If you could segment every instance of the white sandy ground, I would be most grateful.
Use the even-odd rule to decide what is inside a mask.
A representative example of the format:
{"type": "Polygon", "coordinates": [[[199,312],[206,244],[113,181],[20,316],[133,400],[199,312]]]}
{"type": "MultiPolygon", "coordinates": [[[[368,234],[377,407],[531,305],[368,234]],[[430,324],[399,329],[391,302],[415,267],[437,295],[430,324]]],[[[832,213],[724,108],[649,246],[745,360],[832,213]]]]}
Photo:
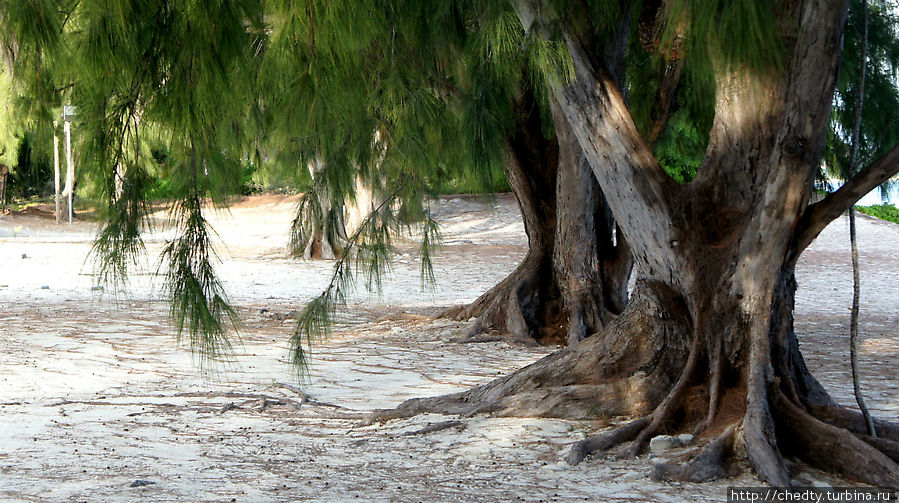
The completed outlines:
{"type": "MultiPolygon", "coordinates": [[[[650,460],[615,461],[592,458],[574,468],[560,461],[571,443],[596,431],[596,424],[561,420],[477,417],[460,419],[461,425],[433,433],[409,434],[430,424],[457,418],[429,415],[360,428],[357,420],[372,409],[394,406],[405,399],[462,390],[514,370],[550,352],[552,348],[526,348],[503,343],[463,344],[452,342],[467,325],[429,317],[447,306],[471,301],[511,271],[526,249],[515,200],[502,194],[492,206],[473,198],[445,198],[434,206],[446,240],[436,264],[437,288],[422,293],[414,248],[405,243],[380,296],[361,292],[354,296],[330,340],[317,345],[305,393],[322,404],[302,403],[286,360],[291,311],[297,310],[325,286],[332,263],[287,260],[283,253],[295,198],[272,196],[254,197],[211,219],[221,238],[219,272],[245,320],[236,365],[204,374],[177,345],[157,288],[155,255],[172,231],[163,229],[146,240],[152,257],[145,272],[134,275],[129,295],[117,305],[92,288],[91,267],[84,262],[96,227],[86,222],[58,226],[41,216],[0,216],[0,501],[617,501],[725,501],[725,487],[761,485],[751,474],[703,485],[655,483],[647,477],[650,460]],[[142,487],[129,487],[136,479],[154,482],[142,487]]],[[[831,225],[805,255],[798,271],[797,327],[809,366],[841,403],[854,404],[849,383],[847,327],[851,289],[846,221],[831,225]]],[[[869,406],[879,417],[899,419],[899,289],[899,226],[859,217],[863,281],[861,361],[869,406]]],[[[799,474],[799,480],[841,483],[818,472],[799,474]]]]}

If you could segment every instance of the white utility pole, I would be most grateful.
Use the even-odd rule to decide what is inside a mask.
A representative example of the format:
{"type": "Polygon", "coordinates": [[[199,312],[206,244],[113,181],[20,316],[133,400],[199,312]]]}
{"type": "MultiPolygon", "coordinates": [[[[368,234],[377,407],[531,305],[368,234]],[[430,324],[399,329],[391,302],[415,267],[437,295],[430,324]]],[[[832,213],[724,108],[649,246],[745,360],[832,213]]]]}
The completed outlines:
{"type": "Polygon", "coordinates": [[[68,221],[71,226],[73,219],[73,206],[74,178],[74,166],[72,161],[71,148],[71,124],[69,120],[64,121],[65,144],[67,168],[66,178],[68,213],[68,221]]]}
{"type": "Polygon", "coordinates": [[[64,121],[65,147],[66,151],[67,170],[66,175],[66,188],[65,192],[68,200],[68,216],[69,224],[72,225],[73,215],[73,206],[75,175],[75,169],[72,157],[71,148],[71,122],[76,113],[75,107],[70,105],[64,105],[62,117],[64,121]]]}
{"type": "Polygon", "coordinates": [[[57,134],[57,128],[58,122],[54,120],[53,127],[54,162],[55,188],[55,211],[56,223],[59,224],[61,219],[60,202],[60,180],[59,157],[59,142],[57,134]]]}

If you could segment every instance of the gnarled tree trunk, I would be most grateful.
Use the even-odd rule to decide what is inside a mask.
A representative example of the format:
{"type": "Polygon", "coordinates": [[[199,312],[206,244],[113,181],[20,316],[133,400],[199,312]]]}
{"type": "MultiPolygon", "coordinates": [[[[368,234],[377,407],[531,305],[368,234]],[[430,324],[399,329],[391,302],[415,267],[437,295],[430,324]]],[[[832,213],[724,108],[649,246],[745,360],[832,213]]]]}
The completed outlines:
{"type": "MultiPolygon", "coordinates": [[[[783,38],[787,44],[783,66],[765,73],[723,65],[717,68],[716,115],[706,156],[693,183],[681,187],[665,175],[633,123],[618,86],[607,70],[615,66],[573,33],[566,33],[577,81],[553,92],[632,250],[638,287],[625,311],[601,333],[575,347],[560,351],[508,376],[466,392],[441,397],[408,401],[395,410],[376,413],[373,418],[388,418],[428,411],[462,414],[482,412],[584,418],[619,415],[636,418],[613,431],[576,444],[567,459],[574,464],[592,452],[623,444],[621,454],[635,455],[659,431],[696,433],[709,442],[688,464],[657,466],[655,476],[700,481],[724,476],[725,453],[742,453],[761,479],[775,486],[789,486],[792,480],[783,456],[789,453],[823,469],[878,486],[899,487],[899,425],[877,422],[879,439],[867,436],[861,415],[837,406],[806,368],[793,329],[794,270],[797,258],[824,226],[875,186],[899,170],[899,146],[860,172],[839,191],[809,206],[813,176],[823,148],[839,57],[839,47],[847,9],[847,1],[808,0],[781,4],[783,38]]],[[[524,25],[542,21],[521,2],[524,25]]]]}
{"type": "Polygon", "coordinates": [[[627,284],[631,272],[632,262],[627,244],[615,223],[614,217],[593,175],[588,162],[557,103],[552,102],[553,117],[560,150],[560,166],[557,173],[556,208],[557,213],[553,252],[553,273],[561,294],[564,309],[568,316],[567,341],[569,345],[574,345],[589,335],[605,327],[623,311],[628,299],[627,284]]]}
{"type": "MultiPolygon", "coordinates": [[[[622,312],[627,301],[627,282],[632,268],[627,246],[617,227],[589,166],[565,121],[560,122],[554,139],[545,139],[541,119],[532,95],[526,95],[520,105],[518,131],[509,141],[509,160],[505,167],[506,175],[518,202],[528,240],[528,253],[516,269],[506,278],[471,304],[447,310],[443,315],[462,320],[477,319],[467,334],[474,341],[483,332],[496,332],[523,342],[564,343],[574,344],[601,329],[622,312]],[[578,243],[577,247],[566,246],[572,242],[578,243]]],[[[554,115],[562,116],[554,105],[554,115]]]]}

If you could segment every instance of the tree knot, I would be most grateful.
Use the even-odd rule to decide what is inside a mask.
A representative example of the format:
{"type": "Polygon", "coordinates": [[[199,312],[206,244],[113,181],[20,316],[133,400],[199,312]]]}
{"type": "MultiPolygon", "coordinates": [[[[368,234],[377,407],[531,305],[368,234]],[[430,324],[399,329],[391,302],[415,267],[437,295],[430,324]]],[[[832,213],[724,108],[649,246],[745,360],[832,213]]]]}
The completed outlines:
{"type": "Polygon", "coordinates": [[[805,137],[795,136],[785,143],[784,151],[787,155],[798,158],[804,162],[810,161],[809,160],[810,153],[808,147],[808,141],[805,137]]]}

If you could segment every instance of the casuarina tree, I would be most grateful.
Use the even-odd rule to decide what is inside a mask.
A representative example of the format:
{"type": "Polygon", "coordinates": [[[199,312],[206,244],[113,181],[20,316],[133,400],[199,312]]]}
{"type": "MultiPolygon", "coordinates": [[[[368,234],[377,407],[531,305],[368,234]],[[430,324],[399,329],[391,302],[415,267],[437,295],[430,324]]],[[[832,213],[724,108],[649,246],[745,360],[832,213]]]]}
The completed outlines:
{"type": "MultiPolygon", "coordinates": [[[[878,424],[879,439],[867,436],[862,415],[838,406],[809,372],[802,358],[792,323],[796,260],[822,229],[858,199],[899,170],[899,146],[894,146],[862,169],[838,191],[810,205],[813,179],[825,145],[849,2],[795,2],[667,4],[667,48],[701,60],[714,92],[714,114],[707,148],[693,182],[679,186],[664,171],[635,124],[623,91],[613,74],[623,63],[612,49],[629,37],[628,23],[607,22],[598,27],[598,15],[563,2],[518,2],[514,7],[526,30],[565,40],[574,64],[575,80],[553,87],[552,93],[588,161],[630,247],[638,284],[625,312],[601,333],[572,349],[563,350],[513,374],[470,391],[437,398],[412,400],[375,417],[394,417],[417,412],[531,414],[569,417],[632,416],[632,422],[575,446],[568,458],[574,464],[590,452],[627,442],[624,454],[636,455],[657,431],[692,431],[711,440],[705,450],[683,466],[660,465],[655,472],[660,477],[705,480],[725,475],[722,459],[738,445],[763,481],[788,486],[791,480],[783,456],[797,455],[811,464],[870,483],[897,486],[896,425],[878,424]]],[[[621,2],[615,15],[631,16],[631,5],[621,2]]]]}

